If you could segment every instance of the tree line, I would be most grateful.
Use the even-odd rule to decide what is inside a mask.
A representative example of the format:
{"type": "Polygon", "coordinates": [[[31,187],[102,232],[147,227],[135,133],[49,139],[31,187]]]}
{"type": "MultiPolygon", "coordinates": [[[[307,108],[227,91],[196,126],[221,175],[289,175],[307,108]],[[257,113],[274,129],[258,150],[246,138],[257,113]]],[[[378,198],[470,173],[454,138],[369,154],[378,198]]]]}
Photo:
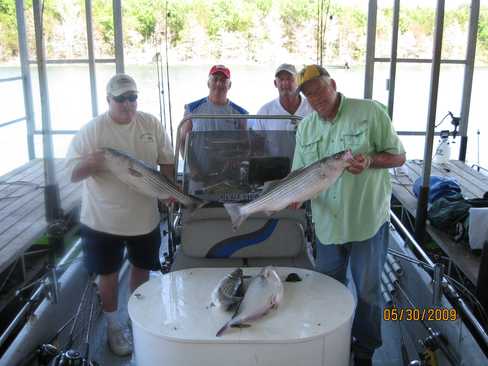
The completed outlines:
{"type": "MultiPolygon", "coordinates": [[[[162,49],[167,43],[174,61],[180,62],[222,58],[247,62],[269,62],[278,57],[291,59],[295,56],[313,62],[317,57],[317,39],[321,40],[326,62],[364,63],[367,17],[367,9],[338,3],[329,0],[123,0],[124,47],[127,54],[146,59],[162,49]],[[322,24],[322,37],[318,37],[317,24],[322,24]]],[[[44,0],[44,26],[48,58],[87,58],[84,0],[44,0]]],[[[399,57],[431,57],[435,12],[434,8],[420,6],[413,8],[402,8],[399,29],[399,57]]],[[[465,5],[455,9],[446,9],[443,58],[464,58],[470,9],[465,5]]],[[[96,57],[114,57],[113,44],[114,30],[111,0],[92,0],[92,8],[96,57]]],[[[18,57],[18,43],[15,12],[15,0],[0,0],[0,61],[12,61],[18,57]]],[[[377,56],[385,58],[389,54],[392,23],[392,8],[379,8],[377,19],[377,56]]],[[[480,14],[476,60],[484,64],[488,63],[488,6],[482,6],[480,14]]],[[[24,2],[30,54],[34,55],[32,0],[24,2]]]]}

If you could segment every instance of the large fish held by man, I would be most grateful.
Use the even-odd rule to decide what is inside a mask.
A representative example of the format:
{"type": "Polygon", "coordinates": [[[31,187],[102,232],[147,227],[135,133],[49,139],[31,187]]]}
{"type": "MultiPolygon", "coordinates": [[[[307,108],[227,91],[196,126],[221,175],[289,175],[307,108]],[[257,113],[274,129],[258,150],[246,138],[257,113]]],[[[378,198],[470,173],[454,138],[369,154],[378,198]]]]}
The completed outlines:
{"type": "Polygon", "coordinates": [[[181,191],[177,185],[144,162],[135,158],[124,152],[111,148],[100,149],[104,152],[105,164],[108,170],[121,181],[129,186],[138,192],[147,196],[162,200],[173,199],[179,202],[191,211],[204,205],[205,202],[193,196],[188,195],[181,191]]]}
{"type": "Polygon", "coordinates": [[[249,215],[259,212],[264,212],[270,215],[287,207],[294,202],[303,202],[313,198],[323,191],[327,190],[342,174],[345,168],[350,167],[350,162],[353,158],[351,150],[346,150],[319,160],[308,166],[292,172],[286,177],[276,182],[270,182],[258,198],[246,204],[228,203],[224,205],[231,219],[234,231],[244,222],[249,215]]]}
{"type": "Polygon", "coordinates": [[[270,310],[277,307],[282,301],[284,291],[282,282],[274,268],[270,265],[261,270],[259,274],[253,277],[237,310],[233,317],[217,332],[216,337],[221,336],[225,331],[231,327],[249,327],[248,323],[256,320],[267,314],[270,310]]]}

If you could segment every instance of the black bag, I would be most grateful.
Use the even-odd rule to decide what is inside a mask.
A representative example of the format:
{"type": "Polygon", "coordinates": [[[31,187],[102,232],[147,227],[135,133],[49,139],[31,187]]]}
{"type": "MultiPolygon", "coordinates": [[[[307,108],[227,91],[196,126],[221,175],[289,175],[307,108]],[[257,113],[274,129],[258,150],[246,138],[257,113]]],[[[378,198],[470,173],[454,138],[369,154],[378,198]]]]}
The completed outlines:
{"type": "Polygon", "coordinates": [[[464,198],[461,194],[457,194],[453,195],[447,196],[438,199],[432,204],[428,211],[428,218],[433,226],[446,232],[451,235],[455,235],[456,231],[456,224],[465,220],[469,214],[469,210],[471,206],[464,198]]]}
{"type": "Polygon", "coordinates": [[[488,207],[488,199],[484,198],[464,199],[461,193],[444,197],[438,199],[433,203],[428,211],[428,218],[433,226],[446,232],[450,235],[453,236],[456,241],[468,241],[467,235],[469,227],[469,209],[472,207],[488,207]]]}

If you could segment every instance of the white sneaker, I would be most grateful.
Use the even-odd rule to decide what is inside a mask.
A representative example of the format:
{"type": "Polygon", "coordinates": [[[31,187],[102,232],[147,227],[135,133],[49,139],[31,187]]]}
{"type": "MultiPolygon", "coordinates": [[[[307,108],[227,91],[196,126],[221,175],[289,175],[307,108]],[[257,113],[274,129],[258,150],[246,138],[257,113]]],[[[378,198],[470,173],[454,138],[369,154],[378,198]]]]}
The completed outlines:
{"type": "Polygon", "coordinates": [[[122,327],[107,327],[107,338],[109,346],[111,350],[115,355],[122,356],[126,356],[131,354],[133,350],[132,345],[126,333],[126,329],[122,327]]]}

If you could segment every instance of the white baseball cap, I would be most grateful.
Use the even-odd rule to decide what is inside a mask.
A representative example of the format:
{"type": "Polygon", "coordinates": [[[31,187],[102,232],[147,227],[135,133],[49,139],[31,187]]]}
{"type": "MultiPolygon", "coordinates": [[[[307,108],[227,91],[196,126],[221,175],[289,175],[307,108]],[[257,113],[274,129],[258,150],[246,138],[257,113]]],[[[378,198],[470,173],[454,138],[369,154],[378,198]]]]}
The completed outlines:
{"type": "Polygon", "coordinates": [[[292,76],[296,76],[297,74],[297,72],[295,66],[291,64],[287,64],[286,63],[282,64],[277,68],[275,72],[275,76],[277,76],[281,71],[285,71],[292,75],[292,76]]]}
{"type": "Polygon", "coordinates": [[[127,92],[137,92],[137,87],[135,82],[133,78],[128,75],[123,73],[120,73],[113,76],[109,81],[107,85],[107,94],[113,96],[119,96],[127,92]]]}

